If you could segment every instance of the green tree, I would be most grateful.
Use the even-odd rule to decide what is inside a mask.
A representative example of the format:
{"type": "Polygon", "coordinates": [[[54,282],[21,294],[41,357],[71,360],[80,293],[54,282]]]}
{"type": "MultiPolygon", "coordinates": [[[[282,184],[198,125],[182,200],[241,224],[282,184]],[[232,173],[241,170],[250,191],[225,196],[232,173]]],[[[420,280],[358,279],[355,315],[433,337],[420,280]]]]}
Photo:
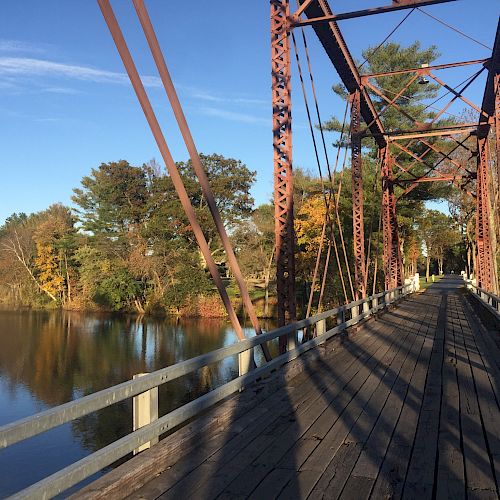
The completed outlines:
{"type": "Polygon", "coordinates": [[[444,257],[447,251],[457,245],[460,241],[460,234],[452,218],[439,211],[433,210],[425,210],[417,220],[417,225],[418,233],[425,247],[426,267],[426,279],[429,280],[431,258],[436,258],[438,265],[437,273],[442,274],[444,269],[444,257]]]}

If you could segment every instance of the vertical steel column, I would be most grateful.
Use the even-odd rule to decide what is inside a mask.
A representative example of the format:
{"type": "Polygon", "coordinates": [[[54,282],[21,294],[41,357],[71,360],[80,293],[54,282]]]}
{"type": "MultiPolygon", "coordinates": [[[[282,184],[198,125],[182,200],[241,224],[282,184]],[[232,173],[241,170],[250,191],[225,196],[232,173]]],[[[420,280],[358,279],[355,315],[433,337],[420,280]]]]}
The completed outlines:
{"type": "Polygon", "coordinates": [[[494,108],[494,124],[495,128],[496,148],[496,161],[497,173],[498,189],[500,192],[500,73],[495,75],[494,80],[494,91],[495,95],[494,108]]]}
{"type": "Polygon", "coordinates": [[[392,163],[392,159],[388,147],[379,151],[382,159],[382,211],[383,233],[383,252],[384,264],[385,286],[386,290],[402,285],[402,269],[401,254],[398,230],[396,204],[396,199],[393,188],[392,163]]]}
{"type": "Polygon", "coordinates": [[[360,91],[357,90],[350,95],[351,105],[351,126],[350,130],[351,138],[351,154],[352,197],[353,211],[353,246],[354,260],[355,282],[355,298],[357,300],[366,296],[365,283],[366,281],[364,237],[363,194],[362,165],[360,123],[361,118],[360,109],[360,91]]]}
{"type": "MultiPolygon", "coordinates": [[[[293,201],[292,142],[291,119],[291,75],[288,18],[289,14],[289,0],[271,0],[271,53],[272,77],[273,133],[274,161],[274,193],[277,272],[278,324],[283,325],[296,319],[295,284],[295,260],[294,251],[295,243],[293,201]]],[[[280,353],[286,349],[286,337],[280,337],[280,353]]]]}
{"type": "Polygon", "coordinates": [[[494,293],[497,287],[495,280],[496,273],[494,272],[495,260],[493,253],[491,232],[489,180],[488,157],[488,135],[483,133],[478,138],[477,174],[476,187],[477,198],[476,199],[476,230],[477,252],[477,286],[494,293]]]}

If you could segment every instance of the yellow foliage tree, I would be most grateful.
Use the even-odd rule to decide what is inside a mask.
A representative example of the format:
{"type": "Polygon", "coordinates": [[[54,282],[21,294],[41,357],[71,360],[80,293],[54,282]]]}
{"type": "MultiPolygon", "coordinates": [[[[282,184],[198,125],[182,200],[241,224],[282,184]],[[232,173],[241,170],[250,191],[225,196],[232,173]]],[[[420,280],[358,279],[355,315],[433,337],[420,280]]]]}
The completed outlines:
{"type": "Polygon", "coordinates": [[[298,271],[303,270],[305,277],[310,278],[314,266],[317,253],[321,243],[322,230],[326,212],[325,201],[323,195],[315,195],[306,200],[301,206],[296,215],[296,229],[297,241],[301,248],[301,250],[297,257],[298,271]]]}
{"type": "Polygon", "coordinates": [[[44,244],[41,242],[37,242],[36,245],[37,251],[37,255],[35,259],[35,266],[38,272],[37,278],[41,288],[50,296],[55,300],[59,294],[63,291],[65,280],[60,271],[60,264],[59,259],[52,245],[48,244],[44,244]]]}

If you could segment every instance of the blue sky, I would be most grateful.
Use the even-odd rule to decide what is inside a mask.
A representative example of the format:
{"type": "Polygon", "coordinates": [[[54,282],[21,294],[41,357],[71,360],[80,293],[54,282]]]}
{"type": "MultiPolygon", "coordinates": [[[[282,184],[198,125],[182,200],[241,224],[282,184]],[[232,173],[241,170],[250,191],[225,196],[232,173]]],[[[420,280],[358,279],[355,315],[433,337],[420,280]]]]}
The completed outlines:
{"type": "MultiPolygon", "coordinates": [[[[3,3],[0,21],[0,165],[2,173],[0,215],[0,224],[13,212],[31,212],[41,210],[55,202],[69,203],[73,188],[78,186],[82,177],[103,162],[125,159],[137,165],[160,156],[126,76],[116,50],[96,2],[89,0],[25,0],[3,3]]],[[[240,159],[257,172],[257,182],[252,191],[257,204],[268,201],[272,193],[272,153],[269,24],[269,5],[267,0],[236,2],[230,0],[179,2],[147,0],[147,5],[199,150],[206,153],[214,152],[240,159]]],[[[161,122],[167,141],[176,160],[186,160],[187,156],[130,1],[114,0],[113,5],[161,122]]],[[[488,50],[446,28],[415,10],[391,39],[406,45],[417,39],[425,46],[435,43],[442,54],[438,63],[488,57],[488,50]]],[[[486,44],[492,46],[500,5],[497,0],[460,0],[423,9],[486,44]]],[[[354,57],[361,59],[361,48],[378,44],[408,12],[404,11],[340,22],[340,27],[354,57]]],[[[343,104],[329,90],[339,79],[310,28],[306,29],[320,106],[324,118],[343,114],[343,104]]],[[[297,73],[294,67],[294,165],[316,170],[297,73]]],[[[378,1],[332,1],[331,5],[336,13],[389,3],[378,1]]],[[[469,76],[474,68],[441,71],[440,77],[453,86],[469,76]]],[[[483,77],[464,94],[477,103],[481,102],[485,82],[483,77]]],[[[466,105],[459,104],[448,111],[458,114],[466,105]]]]}

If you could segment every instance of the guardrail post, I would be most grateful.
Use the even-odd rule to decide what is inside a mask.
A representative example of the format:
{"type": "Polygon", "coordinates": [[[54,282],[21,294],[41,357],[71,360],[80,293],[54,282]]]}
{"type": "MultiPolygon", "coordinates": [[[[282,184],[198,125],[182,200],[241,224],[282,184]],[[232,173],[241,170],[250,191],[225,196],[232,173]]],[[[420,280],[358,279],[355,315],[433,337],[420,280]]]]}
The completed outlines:
{"type": "Polygon", "coordinates": [[[363,313],[365,313],[369,312],[370,308],[369,306],[369,302],[368,298],[366,298],[362,305],[362,309],[363,313]]]}
{"type": "Polygon", "coordinates": [[[316,336],[319,336],[325,333],[326,331],[326,319],[321,319],[323,320],[319,320],[316,324],[316,336]]]}
{"type": "Polygon", "coordinates": [[[297,348],[298,344],[298,332],[296,329],[287,334],[287,350],[289,351],[294,349],[297,348]]]}
{"type": "Polygon", "coordinates": [[[373,297],[372,301],[372,305],[373,313],[379,312],[378,311],[379,307],[378,298],[379,297],[373,297]]]}
{"type": "MultiPolygon", "coordinates": [[[[144,426],[149,424],[158,419],[158,386],[151,389],[134,397],[133,398],[133,429],[134,431],[144,426]]],[[[132,452],[134,455],[149,448],[158,442],[158,437],[157,437],[143,444],[132,452]]],[[[146,373],[140,373],[133,376],[133,380],[147,374],[146,373]]]]}
{"type": "Polygon", "coordinates": [[[239,376],[244,375],[253,369],[255,365],[254,364],[253,348],[243,351],[238,354],[238,358],[239,376]]]}
{"type": "Polygon", "coordinates": [[[337,325],[339,325],[345,323],[345,307],[341,306],[343,307],[340,307],[337,313],[337,325]]]}
{"type": "Polygon", "coordinates": [[[359,307],[358,305],[351,307],[351,318],[354,319],[358,317],[359,315],[359,307]]]}

